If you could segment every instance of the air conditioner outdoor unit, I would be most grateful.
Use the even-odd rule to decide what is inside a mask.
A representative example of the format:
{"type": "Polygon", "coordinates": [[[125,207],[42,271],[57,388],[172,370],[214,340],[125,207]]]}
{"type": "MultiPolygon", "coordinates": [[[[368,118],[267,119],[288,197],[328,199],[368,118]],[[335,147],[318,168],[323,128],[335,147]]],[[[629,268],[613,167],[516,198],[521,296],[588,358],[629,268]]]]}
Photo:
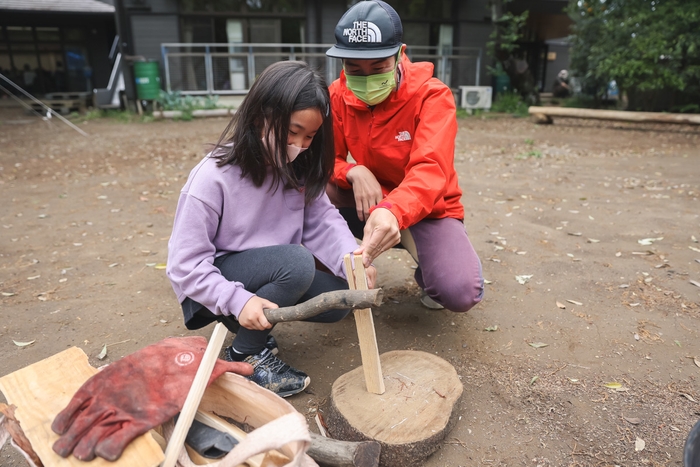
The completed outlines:
{"type": "Polygon", "coordinates": [[[461,98],[460,107],[467,109],[490,109],[492,104],[492,87],[488,86],[459,86],[461,98]]]}

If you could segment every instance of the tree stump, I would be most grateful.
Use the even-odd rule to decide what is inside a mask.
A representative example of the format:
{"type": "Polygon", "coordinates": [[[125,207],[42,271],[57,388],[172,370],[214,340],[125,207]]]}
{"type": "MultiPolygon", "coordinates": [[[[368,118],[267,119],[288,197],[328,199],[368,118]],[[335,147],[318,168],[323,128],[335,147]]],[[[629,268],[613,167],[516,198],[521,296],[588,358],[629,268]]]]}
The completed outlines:
{"type": "Polygon", "coordinates": [[[455,423],[454,408],[462,395],[463,387],[453,366],[443,359],[425,352],[400,350],[388,352],[380,356],[386,390],[382,395],[372,394],[367,391],[361,366],[339,377],[333,384],[329,409],[326,419],[330,434],[337,439],[349,441],[377,441],[381,444],[380,467],[403,467],[420,464],[438,448],[455,423]]]}

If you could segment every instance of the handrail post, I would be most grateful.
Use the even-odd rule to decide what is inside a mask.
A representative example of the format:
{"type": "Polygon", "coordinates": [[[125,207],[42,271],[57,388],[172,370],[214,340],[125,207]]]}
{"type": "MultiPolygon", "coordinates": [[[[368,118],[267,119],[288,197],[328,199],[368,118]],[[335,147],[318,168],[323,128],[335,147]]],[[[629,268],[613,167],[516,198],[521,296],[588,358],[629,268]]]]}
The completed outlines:
{"type": "Polygon", "coordinates": [[[166,45],[162,43],[161,48],[161,52],[163,63],[165,74],[165,79],[166,91],[171,94],[171,81],[170,76],[169,61],[166,45]]]}
{"type": "Polygon", "coordinates": [[[255,80],[255,61],[253,51],[253,46],[249,44],[248,49],[248,55],[247,59],[248,63],[248,85],[247,89],[250,89],[255,80]]]}
{"type": "Polygon", "coordinates": [[[212,59],[210,51],[210,46],[207,44],[205,47],[205,69],[206,79],[207,93],[211,95],[213,92],[213,72],[212,59]]]}
{"type": "Polygon", "coordinates": [[[483,49],[479,48],[479,52],[477,56],[476,69],[476,76],[475,85],[478,86],[480,85],[480,71],[482,55],[482,50],[483,49]]]}

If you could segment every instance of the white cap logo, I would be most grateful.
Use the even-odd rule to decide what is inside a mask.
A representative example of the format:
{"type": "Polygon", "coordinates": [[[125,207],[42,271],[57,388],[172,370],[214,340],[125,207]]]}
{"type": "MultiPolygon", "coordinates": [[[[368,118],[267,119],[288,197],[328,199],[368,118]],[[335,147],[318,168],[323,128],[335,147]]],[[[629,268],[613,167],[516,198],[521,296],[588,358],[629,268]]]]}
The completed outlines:
{"type": "Polygon", "coordinates": [[[382,36],[381,31],[377,25],[368,21],[354,21],[352,28],[345,28],[343,31],[343,36],[348,36],[348,43],[356,43],[375,42],[380,43],[382,40],[382,36]]]}

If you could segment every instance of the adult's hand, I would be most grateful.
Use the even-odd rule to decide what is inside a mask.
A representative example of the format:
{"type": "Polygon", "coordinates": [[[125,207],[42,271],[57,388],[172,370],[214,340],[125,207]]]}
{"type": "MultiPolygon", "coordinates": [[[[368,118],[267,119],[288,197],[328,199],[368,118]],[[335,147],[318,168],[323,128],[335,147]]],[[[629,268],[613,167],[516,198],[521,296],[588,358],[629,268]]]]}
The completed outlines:
{"type": "Polygon", "coordinates": [[[366,221],[370,216],[369,212],[371,208],[379,203],[383,198],[381,187],[373,173],[365,167],[360,165],[356,165],[348,171],[346,177],[348,181],[352,186],[358,218],[362,221],[366,221]]]}
{"type": "Polygon", "coordinates": [[[374,266],[370,266],[365,269],[365,273],[367,281],[368,289],[372,289],[375,288],[376,281],[377,277],[377,271],[375,267],[374,266]]]}
{"type": "Polygon", "coordinates": [[[355,250],[354,254],[361,254],[365,267],[368,268],[377,256],[400,242],[400,233],[398,221],[390,210],[383,208],[379,208],[374,210],[367,220],[364,229],[364,235],[360,246],[355,250]]]}
{"type": "Polygon", "coordinates": [[[253,330],[259,330],[270,329],[272,326],[265,316],[263,310],[266,309],[273,309],[278,308],[278,305],[268,300],[254,295],[245,305],[238,317],[239,324],[245,328],[253,330]]]}

